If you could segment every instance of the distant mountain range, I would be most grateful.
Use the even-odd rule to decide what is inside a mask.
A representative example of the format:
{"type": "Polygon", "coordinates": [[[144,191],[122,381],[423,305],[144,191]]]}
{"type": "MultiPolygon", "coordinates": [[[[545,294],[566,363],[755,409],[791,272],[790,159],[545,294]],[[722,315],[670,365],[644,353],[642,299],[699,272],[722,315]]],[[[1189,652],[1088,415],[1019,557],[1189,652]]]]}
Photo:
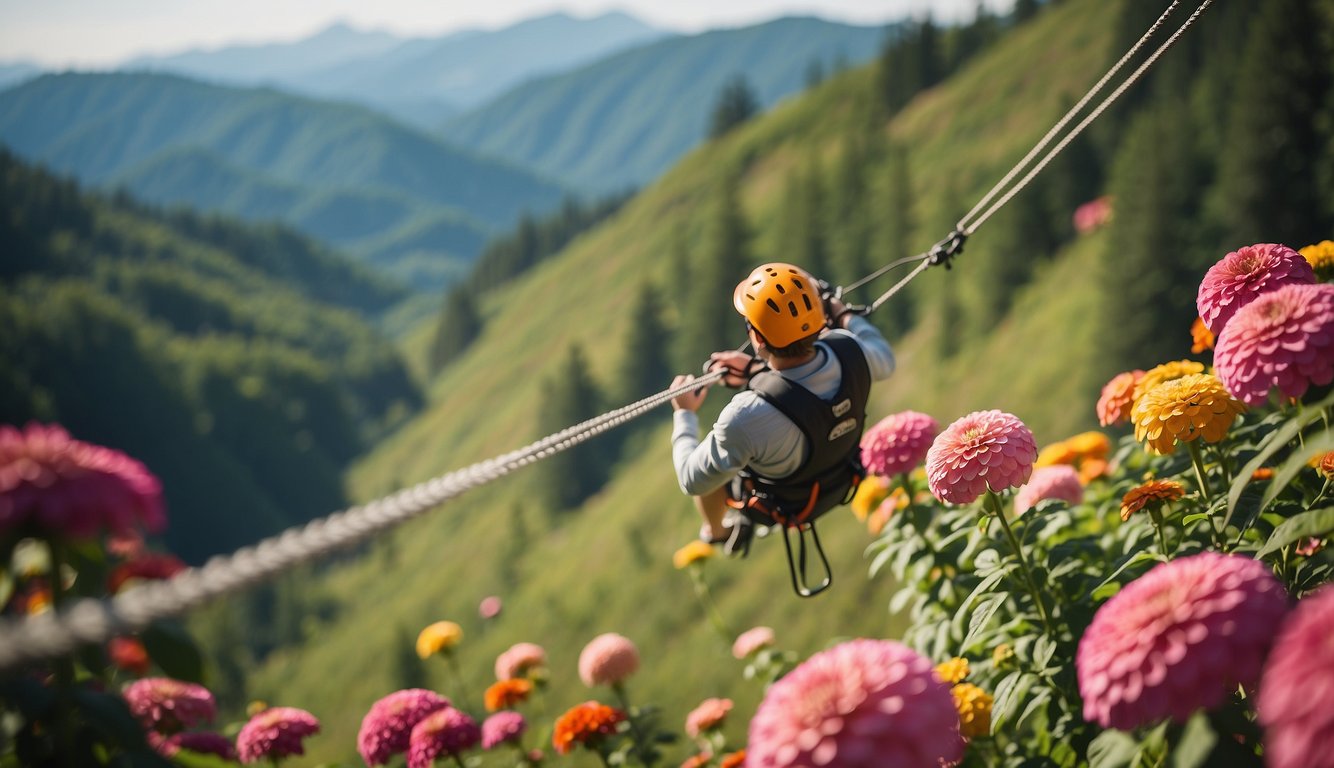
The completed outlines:
{"type": "Polygon", "coordinates": [[[0,140],[23,156],[101,187],[123,186],[149,202],[233,213],[249,219],[280,219],[432,291],[474,257],[489,234],[508,228],[522,212],[550,209],[561,199],[564,190],[523,170],[473,156],[365,108],[304,99],[269,89],[229,88],[158,74],[70,74],[43,76],[0,93],[0,140]]]}
{"type": "Polygon", "coordinates": [[[487,104],[445,123],[443,135],[453,142],[518,163],[582,189],[608,191],[645,184],[658,176],[705,136],[711,110],[723,85],[732,77],[743,75],[763,108],[803,89],[813,64],[827,73],[841,66],[862,63],[877,54],[885,36],[885,28],[852,26],[811,18],[786,18],[755,26],[666,39],[604,58],[576,71],[529,81],[487,104]]]}
{"type": "Polygon", "coordinates": [[[585,19],[557,13],[523,21],[497,30],[467,30],[433,38],[408,38],[336,24],[308,38],[289,43],[231,46],[209,50],[193,50],[173,55],[136,58],[120,66],[119,70],[166,72],[231,85],[268,85],[312,96],[339,99],[370,106],[413,124],[437,127],[447,116],[478,105],[525,80],[568,69],[670,34],[623,13],[610,13],[585,19]]]}

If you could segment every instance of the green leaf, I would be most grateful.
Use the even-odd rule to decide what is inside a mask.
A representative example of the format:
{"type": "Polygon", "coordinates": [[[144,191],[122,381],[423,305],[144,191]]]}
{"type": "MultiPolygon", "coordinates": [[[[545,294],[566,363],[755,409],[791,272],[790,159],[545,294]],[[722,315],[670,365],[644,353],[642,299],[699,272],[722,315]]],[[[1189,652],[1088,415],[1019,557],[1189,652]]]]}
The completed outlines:
{"type": "Polygon", "coordinates": [[[1126,559],[1102,582],[1094,590],[1093,598],[1097,599],[1098,593],[1104,590],[1104,588],[1114,584],[1120,575],[1127,569],[1135,565],[1151,560],[1166,562],[1164,556],[1155,552],[1141,551],[1126,559]]]}
{"type": "Polygon", "coordinates": [[[1021,673],[1019,677],[1015,679],[1013,684],[1003,690],[999,685],[994,701],[992,714],[993,732],[999,732],[1006,727],[1016,714],[1028,691],[1039,678],[1033,674],[1021,673]]]}
{"type": "Polygon", "coordinates": [[[142,748],[146,746],[143,728],[131,713],[124,699],[120,696],[91,690],[84,688],[79,688],[74,691],[73,697],[80,711],[89,724],[105,737],[115,743],[128,749],[142,748]]]}
{"type": "Polygon", "coordinates": [[[970,617],[968,631],[961,645],[961,650],[966,651],[985,630],[991,619],[1008,597],[1008,593],[997,593],[982,599],[970,617]]]}
{"type": "Polygon", "coordinates": [[[1262,508],[1267,507],[1292,481],[1298,472],[1304,470],[1311,457],[1334,449],[1334,431],[1328,428],[1316,435],[1307,438],[1302,449],[1289,457],[1271,479],[1263,497],[1262,508]]]}
{"type": "Polygon", "coordinates": [[[1044,688],[1037,695],[1033,697],[1015,722],[1015,726],[1016,730],[1023,731],[1030,723],[1030,719],[1045,705],[1052,699],[1049,689],[1044,688]]]}
{"type": "Polygon", "coordinates": [[[1268,541],[1256,557],[1265,557],[1287,546],[1306,538],[1324,535],[1334,530],[1334,507],[1326,507],[1302,513],[1284,522],[1273,532],[1268,541]]]}
{"type": "Polygon", "coordinates": [[[1034,646],[1033,653],[1033,664],[1036,669],[1045,669],[1049,664],[1057,649],[1056,643],[1045,634],[1038,638],[1034,646]]]}
{"type": "Polygon", "coordinates": [[[1197,522],[1207,520],[1213,515],[1208,512],[1203,512],[1201,513],[1194,513],[1186,515],[1183,519],[1183,527],[1192,525],[1197,522]]]}
{"type": "Polygon", "coordinates": [[[1273,432],[1262,442],[1261,447],[1254,457],[1239,472],[1229,490],[1227,501],[1227,515],[1224,522],[1225,526],[1231,524],[1238,501],[1244,489],[1251,481],[1253,473],[1269,461],[1272,456],[1291,442],[1306,425],[1321,417],[1323,410],[1334,403],[1334,392],[1320,402],[1306,407],[1284,424],[1273,432]]]}
{"type": "Polygon", "coordinates": [[[1138,746],[1134,738],[1125,732],[1109,729],[1101,732],[1089,745],[1088,750],[1089,768],[1127,768],[1136,754],[1138,746]]]}
{"type": "Polygon", "coordinates": [[[155,622],[140,634],[140,639],[150,657],[168,676],[188,682],[203,683],[203,658],[193,639],[180,625],[170,622],[155,622]]]}
{"type": "Polygon", "coordinates": [[[1217,741],[1217,736],[1204,712],[1197,712],[1188,721],[1177,744],[1170,754],[1169,761],[1170,768],[1199,768],[1205,764],[1217,741]]]}
{"type": "Polygon", "coordinates": [[[909,586],[897,591],[891,599],[889,603],[889,612],[893,614],[898,614],[903,610],[917,593],[915,587],[909,586]]]}

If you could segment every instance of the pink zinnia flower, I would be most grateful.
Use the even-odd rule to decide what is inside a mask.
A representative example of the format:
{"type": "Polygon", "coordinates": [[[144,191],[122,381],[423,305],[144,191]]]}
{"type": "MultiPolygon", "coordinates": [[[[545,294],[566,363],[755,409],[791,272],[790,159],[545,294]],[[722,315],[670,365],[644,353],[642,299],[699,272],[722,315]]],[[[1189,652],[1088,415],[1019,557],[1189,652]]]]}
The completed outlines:
{"type": "Polygon", "coordinates": [[[166,736],[150,732],[148,740],[153,749],[165,757],[174,757],[183,749],[191,752],[214,755],[224,760],[233,761],[237,759],[236,751],[230,739],[218,733],[192,731],[166,736]]]}
{"type": "Polygon", "coordinates": [[[481,727],[481,742],[483,749],[490,750],[502,744],[512,742],[516,744],[526,728],[526,721],[522,714],[512,711],[502,711],[489,716],[483,723],[481,727]]]}
{"type": "Polygon", "coordinates": [[[126,686],[123,695],[133,715],[149,728],[164,734],[169,734],[212,721],[216,715],[216,703],[213,694],[201,685],[162,677],[142,678],[126,686]]]}
{"type": "Polygon", "coordinates": [[[186,565],[177,557],[164,553],[145,552],[132,559],[115,567],[108,579],[108,591],[113,594],[118,593],[131,580],[166,580],[186,569],[186,565]]]}
{"type": "Polygon", "coordinates": [[[442,755],[458,756],[479,743],[482,737],[481,730],[472,718],[454,707],[446,707],[426,717],[412,729],[407,761],[408,768],[432,768],[435,759],[442,755]]]}
{"type": "Polygon", "coordinates": [[[492,595],[484,598],[480,601],[478,610],[481,618],[488,619],[492,619],[500,615],[503,605],[500,597],[492,595]]]}
{"type": "Polygon", "coordinates": [[[1124,588],[1100,608],[1081,639],[1075,663],[1086,720],[1126,731],[1167,718],[1184,723],[1196,710],[1217,708],[1239,685],[1250,686],[1256,682],[1276,626],[1288,608],[1285,592],[1266,565],[1249,557],[1205,552],[1160,564],[1124,588]]]}
{"type": "Polygon", "coordinates": [[[703,733],[721,727],[734,705],[733,700],[720,698],[710,698],[705,700],[687,715],[685,722],[685,732],[692,738],[697,738],[703,733]]]}
{"type": "Polygon", "coordinates": [[[961,759],[965,743],[959,733],[960,721],[949,686],[937,678],[932,662],[904,645],[893,641],[857,639],[817,653],[771,686],[750,724],[746,763],[753,768],[778,768],[806,766],[937,768],[961,759]]]}
{"type": "Polygon", "coordinates": [[[1312,384],[1322,386],[1334,381],[1334,284],[1286,285],[1261,295],[1238,311],[1219,337],[1215,353],[1216,373],[1230,394],[1249,405],[1258,406],[1267,400],[1270,389],[1276,387],[1285,397],[1300,398],[1312,384]]]}
{"type": "Polygon", "coordinates": [[[1115,375],[1102,389],[1096,407],[1096,411],[1101,426],[1109,426],[1128,420],[1134,400],[1133,396],[1136,386],[1145,374],[1144,370],[1137,369],[1115,375]]]}
{"type": "Polygon", "coordinates": [[[1265,730],[1265,757],[1268,768],[1334,768],[1334,752],[1328,748],[1334,741],[1334,712],[1328,705],[1328,692],[1334,689],[1334,586],[1326,586],[1299,602],[1290,615],[1284,620],[1264,668],[1257,705],[1258,718],[1265,730]]]}
{"type": "Polygon", "coordinates": [[[1082,235],[1090,233],[1103,226],[1112,219],[1112,196],[1102,196],[1077,207],[1073,215],[1073,224],[1077,232],[1082,235]]]}
{"type": "Polygon", "coordinates": [[[159,482],[141,463],[118,451],[75,440],[60,426],[31,423],[22,431],[8,425],[0,426],[0,533],[31,523],[47,532],[77,538],[91,538],[104,530],[123,537],[139,526],[156,533],[166,525],[159,482]]]}
{"type": "Polygon", "coordinates": [[[539,645],[528,642],[522,642],[514,645],[498,656],[495,663],[495,673],[497,680],[504,680],[525,677],[530,669],[545,667],[547,663],[546,651],[539,645]]]}
{"type": "Polygon", "coordinates": [[[368,766],[386,765],[393,755],[405,752],[408,748],[412,728],[428,715],[451,704],[449,700],[432,691],[424,689],[405,689],[390,694],[375,702],[363,718],[358,736],[358,751],[368,766]]]}
{"type": "Polygon", "coordinates": [[[744,659],[766,648],[772,647],[775,643],[775,634],[772,628],[765,626],[758,626],[744,632],[735,639],[732,648],[732,655],[738,659],[744,659]]]}
{"type": "Polygon", "coordinates": [[[632,641],[616,633],[605,633],[591,640],[581,652],[578,664],[580,678],[589,687],[600,685],[615,685],[626,679],[638,669],[640,659],[637,648],[632,641]]]}
{"type": "Polygon", "coordinates": [[[861,441],[861,456],[864,466],[869,473],[887,477],[909,472],[922,462],[940,429],[938,423],[929,415],[913,411],[904,411],[886,417],[867,430],[861,441]]]}
{"type": "Polygon", "coordinates": [[[1071,465],[1059,464],[1034,469],[1028,482],[1019,489],[1015,496],[1015,514],[1022,514],[1042,500],[1059,499],[1072,506],[1080,504],[1083,499],[1084,489],[1077,469],[1071,465]]]}
{"type": "Polygon", "coordinates": [[[926,458],[926,469],[929,487],[938,500],[956,504],[965,504],[974,501],[987,490],[998,492],[1021,485],[1028,480],[1038,453],[1032,432],[1016,417],[998,410],[988,410],[969,414],[952,423],[937,437],[926,458]]]}
{"type": "Polygon", "coordinates": [[[1258,244],[1244,247],[1228,254],[1208,270],[1198,289],[1197,304],[1199,315],[1211,332],[1219,336],[1231,317],[1240,309],[1262,294],[1288,284],[1311,284],[1316,282],[1314,272],[1309,262],[1297,251],[1281,244],[1258,244]]]}
{"type": "Polygon", "coordinates": [[[240,760],[245,763],[253,763],[262,760],[276,760],[290,756],[304,754],[304,739],[320,731],[320,722],[310,713],[301,709],[290,707],[275,707],[263,711],[253,716],[242,728],[237,737],[237,750],[240,760]]]}

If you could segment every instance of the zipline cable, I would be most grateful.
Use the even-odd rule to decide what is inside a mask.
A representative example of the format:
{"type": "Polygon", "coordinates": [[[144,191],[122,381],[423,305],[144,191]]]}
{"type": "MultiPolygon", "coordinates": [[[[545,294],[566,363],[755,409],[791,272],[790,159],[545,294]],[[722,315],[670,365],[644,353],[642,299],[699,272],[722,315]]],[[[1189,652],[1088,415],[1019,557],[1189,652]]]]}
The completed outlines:
{"type": "MultiPolygon", "coordinates": [[[[64,610],[0,621],[0,672],[36,660],[67,654],[83,643],[100,643],[115,635],[140,630],[155,621],[179,615],[212,600],[264,580],[337,549],[346,548],[417,516],[448,500],[574,446],[637,417],[686,392],[715,383],[724,377],[725,370],[717,370],[568,428],[515,451],[453,471],[379,499],[292,528],[228,555],[215,557],[201,567],[186,569],[172,578],[136,586],[110,599],[83,598],[64,610]]],[[[962,247],[962,240],[1014,197],[1020,190],[1152,65],[1213,1],[1205,0],[1178,30],[1012,188],[973,221],[969,222],[1072,118],[1157,29],[1180,1],[1175,1],[1096,86],[959,223],[957,229],[927,252],[894,261],[841,290],[858,288],[899,266],[919,260],[918,266],[868,306],[867,313],[875,311],[929,266],[945,263],[962,247]]]]}

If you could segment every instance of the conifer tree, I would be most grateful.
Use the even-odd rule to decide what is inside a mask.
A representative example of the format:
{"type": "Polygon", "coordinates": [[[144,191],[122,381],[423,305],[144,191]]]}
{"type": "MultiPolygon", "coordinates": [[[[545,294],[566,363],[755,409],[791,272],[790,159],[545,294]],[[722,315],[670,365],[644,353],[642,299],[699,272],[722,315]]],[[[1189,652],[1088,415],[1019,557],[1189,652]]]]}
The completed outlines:
{"type": "Polygon", "coordinates": [[[393,654],[392,652],[394,682],[398,689],[430,688],[426,667],[421,659],[417,654],[415,648],[415,638],[410,629],[401,625],[395,631],[393,654]]]}
{"type": "Polygon", "coordinates": [[[732,292],[737,283],[745,277],[751,267],[750,235],[739,198],[740,173],[727,170],[719,179],[700,257],[691,265],[692,271],[687,312],[681,324],[686,351],[686,370],[696,371],[709,353],[737,347],[742,337],[740,322],[732,306],[732,292]]]}
{"type": "Polygon", "coordinates": [[[664,322],[660,288],[650,281],[645,281],[640,286],[631,309],[624,319],[626,344],[621,356],[620,372],[617,383],[619,399],[622,403],[630,403],[665,388],[670,384],[672,371],[669,359],[670,336],[664,322]]]}
{"type": "Polygon", "coordinates": [[[720,92],[711,116],[709,136],[712,140],[720,137],[754,117],[759,112],[759,103],[744,75],[738,74],[729,79],[720,92]]]}
{"type": "MultiPolygon", "coordinates": [[[[886,158],[877,192],[877,225],[874,235],[875,249],[871,264],[877,266],[889,263],[913,254],[912,241],[914,226],[913,202],[910,173],[906,149],[902,145],[890,144],[885,151],[886,158]]],[[[892,335],[901,335],[911,327],[917,318],[915,306],[920,293],[916,290],[903,290],[890,299],[873,317],[881,329],[892,335]]],[[[901,275],[900,271],[891,273],[862,290],[859,302],[872,300],[878,290],[885,290],[901,275]]]]}
{"type": "Polygon", "coordinates": [[[466,285],[458,285],[450,291],[438,322],[431,350],[430,361],[431,373],[437,373],[465,351],[481,332],[482,324],[473,296],[472,289],[466,285]]]}
{"type": "Polygon", "coordinates": [[[827,279],[828,265],[821,172],[818,158],[812,158],[806,167],[792,170],[789,174],[784,191],[777,228],[779,237],[774,260],[799,265],[815,276],[827,279]]]}
{"type": "Polygon", "coordinates": [[[1022,23],[1030,19],[1037,14],[1039,7],[1037,0],[1016,0],[1013,11],[1013,18],[1016,23],[1022,23]]]}
{"type": "Polygon", "coordinates": [[[829,274],[820,276],[839,284],[845,284],[862,276],[869,271],[869,254],[872,237],[873,220],[867,172],[875,163],[872,143],[879,140],[879,132],[864,136],[855,136],[846,145],[834,166],[828,188],[825,220],[827,231],[829,274]]]}
{"type": "Polygon", "coordinates": [[[1235,88],[1218,182],[1217,211],[1224,238],[1221,245],[1229,249],[1257,242],[1289,243],[1297,246],[1327,238],[1334,224],[1334,204],[1324,198],[1332,189],[1321,186],[1333,173],[1334,151],[1329,124],[1333,69],[1319,34],[1320,22],[1314,0],[1268,0],[1253,19],[1235,88]]]}
{"type": "MultiPolygon", "coordinates": [[[[590,374],[582,348],[577,344],[570,347],[565,360],[553,377],[543,382],[543,405],[538,424],[541,435],[552,434],[593,417],[599,413],[603,399],[598,386],[590,374]]],[[[600,437],[548,457],[539,465],[541,487],[550,507],[558,510],[574,508],[599,488],[606,478],[608,454],[604,438],[600,437]]]]}

